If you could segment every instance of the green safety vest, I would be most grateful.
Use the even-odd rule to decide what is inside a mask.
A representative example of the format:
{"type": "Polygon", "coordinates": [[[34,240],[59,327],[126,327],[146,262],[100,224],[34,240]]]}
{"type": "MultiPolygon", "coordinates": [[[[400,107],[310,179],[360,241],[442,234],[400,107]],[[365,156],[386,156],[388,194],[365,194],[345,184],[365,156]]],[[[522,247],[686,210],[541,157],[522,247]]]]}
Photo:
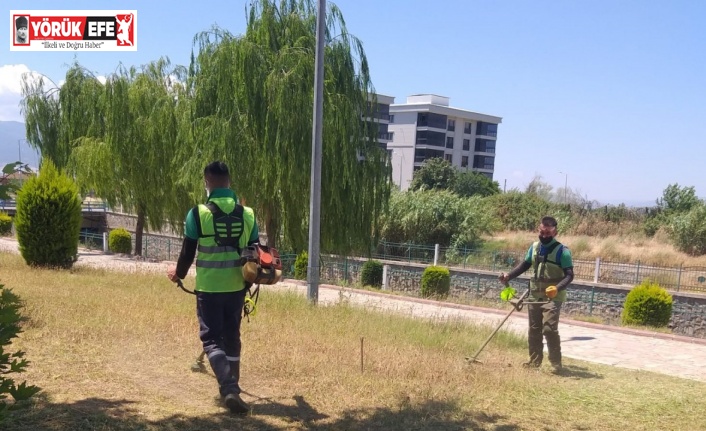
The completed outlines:
{"type": "MultiPolygon", "coordinates": [[[[228,246],[218,246],[215,237],[213,214],[206,205],[201,204],[197,206],[200,229],[198,243],[198,253],[196,261],[196,291],[213,293],[232,292],[239,291],[245,288],[240,259],[240,252],[247,247],[255,222],[255,217],[252,208],[242,206],[243,231],[239,239],[238,247],[228,246]]],[[[214,203],[226,214],[230,213],[235,207],[237,203],[232,197],[219,197],[208,200],[214,203]]]]}
{"type": "MultiPolygon", "coordinates": [[[[560,263],[560,255],[563,250],[563,246],[557,242],[551,245],[551,249],[546,257],[540,256],[540,242],[538,241],[533,243],[532,260],[532,265],[534,273],[530,281],[530,290],[533,298],[537,300],[547,300],[545,289],[550,286],[556,286],[564,277],[564,272],[560,263]]],[[[566,299],[566,289],[558,293],[554,301],[563,303],[566,299]]]]}

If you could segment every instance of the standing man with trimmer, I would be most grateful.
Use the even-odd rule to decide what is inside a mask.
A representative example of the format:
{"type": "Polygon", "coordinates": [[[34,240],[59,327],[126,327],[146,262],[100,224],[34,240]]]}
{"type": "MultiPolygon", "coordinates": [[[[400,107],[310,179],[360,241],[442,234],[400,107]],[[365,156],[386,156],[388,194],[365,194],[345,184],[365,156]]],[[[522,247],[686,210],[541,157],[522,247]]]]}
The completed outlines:
{"type": "Polygon", "coordinates": [[[529,361],[522,365],[529,368],[541,366],[543,358],[543,337],[546,338],[549,357],[551,364],[555,371],[561,371],[562,364],[560,338],[558,330],[560,311],[562,304],[566,299],[566,289],[574,278],[572,257],[569,249],[556,240],[557,230],[557,222],[555,218],[547,216],[542,218],[539,228],[539,241],[534,242],[530,247],[523,262],[519,264],[508,273],[502,273],[499,277],[500,282],[505,285],[512,279],[517,277],[532,267],[534,272],[530,280],[530,294],[533,302],[548,301],[543,304],[528,304],[529,326],[528,336],[529,354],[529,361]]]}
{"type": "Polygon", "coordinates": [[[196,262],[196,282],[197,312],[200,328],[200,337],[206,355],[218,382],[220,394],[225,404],[232,413],[245,414],[250,408],[240,397],[240,356],[241,350],[240,329],[246,293],[250,285],[243,279],[241,255],[242,249],[259,242],[259,234],[253,210],[239,204],[236,195],[230,188],[230,177],[228,168],[224,163],[216,161],[206,166],[204,170],[205,185],[208,196],[207,203],[195,206],[186,216],[185,237],[177,264],[168,271],[168,278],[174,282],[185,278],[198,250],[196,262]]]}

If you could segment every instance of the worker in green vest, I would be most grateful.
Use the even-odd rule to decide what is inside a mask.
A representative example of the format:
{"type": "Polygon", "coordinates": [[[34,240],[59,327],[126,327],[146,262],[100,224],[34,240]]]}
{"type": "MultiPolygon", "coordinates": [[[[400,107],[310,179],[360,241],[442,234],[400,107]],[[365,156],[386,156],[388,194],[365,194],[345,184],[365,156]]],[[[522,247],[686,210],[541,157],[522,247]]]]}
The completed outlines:
{"type": "Polygon", "coordinates": [[[547,216],[542,218],[539,228],[539,241],[534,242],[527,251],[524,261],[519,264],[508,273],[502,273],[499,279],[504,285],[529,269],[533,268],[533,274],[530,279],[530,302],[544,302],[540,304],[528,304],[529,329],[528,334],[529,361],[522,365],[529,368],[541,366],[543,358],[543,336],[546,340],[549,360],[554,370],[558,372],[562,369],[561,345],[558,328],[560,312],[562,304],[566,299],[566,289],[574,278],[572,257],[569,249],[555,239],[557,232],[557,222],[555,218],[547,216]]]}
{"type": "Polygon", "coordinates": [[[208,198],[206,204],[199,204],[187,213],[185,227],[185,236],[177,265],[168,270],[168,278],[173,282],[186,277],[197,251],[196,266],[196,284],[197,312],[200,328],[200,339],[209,362],[218,382],[220,394],[225,405],[232,413],[246,414],[250,407],[240,398],[240,356],[241,350],[240,329],[246,292],[250,286],[243,279],[240,257],[241,251],[248,246],[259,242],[259,234],[253,210],[238,203],[238,199],[230,187],[230,177],[228,168],[225,163],[215,161],[204,168],[205,185],[208,198]]]}

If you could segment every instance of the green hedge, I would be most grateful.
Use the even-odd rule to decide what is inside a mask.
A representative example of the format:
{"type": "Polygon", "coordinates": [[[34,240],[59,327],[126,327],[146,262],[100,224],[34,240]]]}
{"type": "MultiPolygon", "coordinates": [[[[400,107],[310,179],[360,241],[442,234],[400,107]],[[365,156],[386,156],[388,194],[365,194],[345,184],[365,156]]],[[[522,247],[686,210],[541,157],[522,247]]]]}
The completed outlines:
{"type": "Polygon", "coordinates": [[[122,228],[118,228],[110,231],[109,236],[109,250],[116,253],[130,254],[132,250],[132,238],[130,233],[126,229],[122,228]]]}
{"type": "Polygon", "coordinates": [[[376,260],[367,260],[363,265],[361,271],[361,282],[363,286],[370,286],[378,288],[382,287],[383,277],[383,264],[376,260]]]}
{"type": "Polygon", "coordinates": [[[657,327],[663,327],[668,325],[672,312],[673,299],[667,291],[649,280],[645,280],[629,292],[624,303],[624,309],[622,315],[622,323],[628,325],[643,325],[657,327]]]}
{"type": "Polygon", "coordinates": [[[421,293],[422,297],[428,297],[445,298],[450,293],[450,273],[448,268],[436,266],[430,266],[425,269],[422,276],[422,280],[421,293]]]}
{"type": "Polygon", "coordinates": [[[7,214],[3,212],[0,212],[0,236],[7,235],[11,234],[12,226],[12,218],[7,214]]]}

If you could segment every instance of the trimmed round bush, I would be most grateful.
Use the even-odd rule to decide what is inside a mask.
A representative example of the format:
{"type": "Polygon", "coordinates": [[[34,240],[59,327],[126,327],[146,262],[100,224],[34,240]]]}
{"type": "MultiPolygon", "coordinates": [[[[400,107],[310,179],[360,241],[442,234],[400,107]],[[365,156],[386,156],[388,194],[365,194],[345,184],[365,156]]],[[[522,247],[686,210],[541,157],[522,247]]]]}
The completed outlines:
{"type": "Polygon", "coordinates": [[[3,212],[0,212],[0,236],[8,235],[11,233],[12,227],[12,218],[7,214],[3,212]]]}
{"type": "Polygon", "coordinates": [[[295,279],[304,280],[307,278],[308,256],[307,252],[304,251],[297,255],[294,266],[294,275],[295,279]]]}
{"type": "Polygon", "coordinates": [[[383,264],[376,260],[367,260],[363,265],[361,271],[361,282],[363,286],[370,286],[378,288],[382,287],[383,268],[383,264]]]}
{"type": "Polygon", "coordinates": [[[421,293],[422,297],[433,297],[444,298],[450,293],[450,273],[448,268],[437,266],[430,266],[425,269],[422,276],[422,280],[421,293]]]}
{"type": "Polygon", "coordinates": [[[132,249],[132,240],[131,235],[126,229],[122,228],[118,228],[110,231],[108,240],[109,250],[116,253],[130,254],[132,249]]]}
{"type": "Polygon", "coordinates": [[[77,186],[72,179],[61,172],[49,161],[44,161],[38,176],[29,179],[17,193],[17,210],[14,221],[21,254],[27,264],[33,266],[64,268],[70,268],[76,260],[82,216],[81,203],[77,186]]]}
{"type": "Polygon", "coordinates": [[[628,325],[643,325],[655,327],[662,327],[667,326],[671,317],[673,300],[671,295],[657,284],[649,280],[645,280],[629,292],[626,298],[622,315],[622,323],[628,325]]]}

